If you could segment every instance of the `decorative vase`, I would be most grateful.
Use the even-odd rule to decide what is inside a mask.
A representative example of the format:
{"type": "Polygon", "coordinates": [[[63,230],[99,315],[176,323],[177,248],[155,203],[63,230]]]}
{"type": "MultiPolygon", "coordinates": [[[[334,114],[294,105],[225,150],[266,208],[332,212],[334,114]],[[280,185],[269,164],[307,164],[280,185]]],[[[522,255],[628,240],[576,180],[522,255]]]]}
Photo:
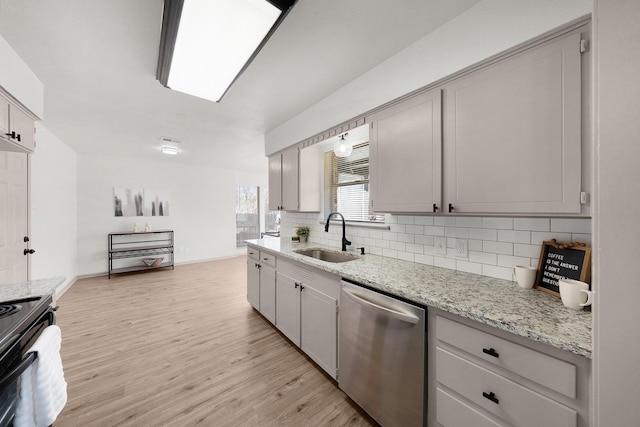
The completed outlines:
{"type": "Polygon", "coordinates": [[[307,236],[299,236],[299,239],[300,243],[306,243],[307,239],[307,236]]]}

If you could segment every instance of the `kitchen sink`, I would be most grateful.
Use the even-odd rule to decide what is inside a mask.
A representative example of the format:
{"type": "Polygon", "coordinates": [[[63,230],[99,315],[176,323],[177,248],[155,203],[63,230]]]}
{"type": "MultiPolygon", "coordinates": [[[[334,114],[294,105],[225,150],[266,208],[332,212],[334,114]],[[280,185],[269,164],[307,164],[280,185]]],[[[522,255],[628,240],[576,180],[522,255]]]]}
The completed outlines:
{"type": "Polygon", "coordinates": [[[354,255],[344,253],[336,252],[320,249],[306,249],[294,251],[295,253],[328,262],[333,263],[341,263],[350,261],[358,259],[358,257],[354,255]]]}

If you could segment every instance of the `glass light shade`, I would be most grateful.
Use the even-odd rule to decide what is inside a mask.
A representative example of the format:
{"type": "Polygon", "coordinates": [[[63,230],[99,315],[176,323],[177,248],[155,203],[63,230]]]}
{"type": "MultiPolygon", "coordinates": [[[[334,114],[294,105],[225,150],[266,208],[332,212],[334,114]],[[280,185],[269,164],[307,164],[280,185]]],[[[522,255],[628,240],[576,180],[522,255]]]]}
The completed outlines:
{"type": "Polygon", "coordinates": [[[265,0],[185,0],[183,7],[172,59],[167,85],[172,89],[216,102],[220,100],[243,67],[268,33],[281,14],[280,10],[265,0]]]}
{"type": "Polygon", "coordinates": [[[342,138],[338,140],[334,146],[334,152],[337,157],[348,157],[352,154],[353,150],[353,146],[348,142],[347,143],[346,138],[342,138]]]}
{"type": "Polygon", "coordinates": [[[161,148],[160,146],[160,151],[165,154],[172,155],[176,155],[181,151],[177,148],[168,146],[162,146],[161,148]]]}

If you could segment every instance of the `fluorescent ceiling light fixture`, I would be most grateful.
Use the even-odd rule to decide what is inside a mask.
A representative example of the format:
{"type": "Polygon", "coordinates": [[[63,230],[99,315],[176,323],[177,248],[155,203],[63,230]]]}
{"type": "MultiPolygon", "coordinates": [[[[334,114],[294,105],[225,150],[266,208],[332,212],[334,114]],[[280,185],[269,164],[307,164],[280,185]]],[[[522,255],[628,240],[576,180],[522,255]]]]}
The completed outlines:
{"type": "Polygon", "coordinates": [[[160,151],[165,154],[172,155],[176,155],[181,151],[177,148],[168,146],[162,146],[161,148],[160,146],[160,151]]]}
{"type": "Polygon", "coordinates": [[[239,76],[248,66],[293,6],[296,0],[165,0],[157,75],[158,80],[166,87],[198,97],[219,102],[239,76]]]}

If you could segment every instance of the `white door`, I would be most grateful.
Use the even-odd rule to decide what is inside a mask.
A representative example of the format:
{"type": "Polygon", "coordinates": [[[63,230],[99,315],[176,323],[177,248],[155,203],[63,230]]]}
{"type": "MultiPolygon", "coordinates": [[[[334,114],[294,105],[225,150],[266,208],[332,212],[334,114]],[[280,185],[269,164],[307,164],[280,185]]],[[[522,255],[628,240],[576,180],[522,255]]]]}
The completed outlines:
{"type": "Polygon", "coordinates": [[[28,280],[28,258],[23,251],[29,247],[25,239],[28,235],[28,158],[26,153],[0,152],[0,283],[14,283],[28,280]]]}

